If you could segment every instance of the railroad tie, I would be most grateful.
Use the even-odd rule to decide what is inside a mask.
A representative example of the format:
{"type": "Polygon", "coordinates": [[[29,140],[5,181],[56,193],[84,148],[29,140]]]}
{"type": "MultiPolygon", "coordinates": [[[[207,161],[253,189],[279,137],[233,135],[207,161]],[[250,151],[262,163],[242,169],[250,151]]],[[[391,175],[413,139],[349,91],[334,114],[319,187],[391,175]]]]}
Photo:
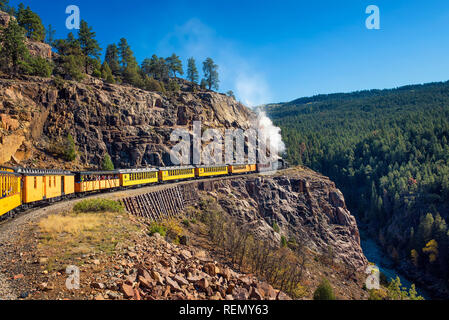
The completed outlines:
{"type": "Polygon", "coordinates": [[[137,211],[137,207],[135,202],[134,199],[135,198],[129,198],[129,203],[132,209],[131,210],[132,212],[131,213],[136,216],[139,215],[137,211]]]}
{"type": "Polygon", "coordinates": [[[169,195],[175,210],[176,214],[179,214],[180,210],[177,197],[175,195],[175,188],[171,188],[169,191],[169,195]]]}
{"type": "Polygon", "coordinates": [[[174,191],[176,199],[177,199],[178,207],[179,205],[180,210],[184,210],[184,203],[182,198],[180,192],[179,188],[177,186],[174,191]]]}
{"type": "Polygon", "coordinates": [[[162,214],[164,218],[170,217],[167,209],[166,204],[163,199],[160,192],[157,192],[155,196],[156,196],[157,200],[157,202],[160,206],[162,210],[162,214]]]}
{"type": "Polygon", "coordinates": [[[144,194],[141,196],[143,196],[146,206],[147,206],[150,217],[150,218],[152,221],[156,221],[154,214],[154,209],[150,201],[149,202],[148,194],[144,194]]]}
{"type": "Polygon", "coordinates": [[[184,209],[184,204],[180,196],[179,189],[178,187],[177,187],[173,189],[173,193],[176,200],[177,205],[180,211],[183,211],[184,209]]]}
{"type": "Polygon", "coordinates": [[[142,199],[140,195],[136,197],[136,199],[138,202],[140,209],[141,216],[145,218],[148,218],[148,216],[146,212],[146,207],[144,203],[143,204],[142,199]]]}
{"type": "Polygon", "coordinates": [[[151,195],[153,199],[153,201],[156,206],[158,212],[159,220],[162,220],[164,217],[163,205],[160,202],[160,200],[157,195],[157,192],[153,193],[151,193],[151,195]]]}
{"type": "Polygon", "coordinates": [[[142,213],[142,209],[140,205],[139,200],[137,197],[133,197],[133,198],[136,208],[137,215],[141,217],[143,216],[142,213]]]}
{"type": "Polygon", "coordinates": [[[126,202],[129,209],[129,212],[134,215],[136,215],[135,209],[133,205],[132,200],[131,198],[126,198],[126,202]]]}
{"type": "Polygon", "coordinates": [[[143,203],[145,210],[145,212],[147,219],[152,219],[150,209],[148,203],[147,203],[145,198],[144,195],[140,195],[141,201],[143,203]]]}
{"type": "Polygon", "coordinates": [[[172,206],[172,202],[168,195],[169,189],[165,189],[163,195],[164,198],[170,213],[170,215],[172,218],[175,217],[175,213],[172,206]]]}
{"type": "Polygon", "coordinates": [[[176,208],[174,204],[174,200],[171,194],[172,187],[171,189],[166,190],[165,196],[167,200],[171,210],[173,216],[177,216],[177,212],[176,208]]]}
{"type": "Polygon", "coordinates": [[[172,218],[172,216],[169,204],[164,194],[165,189],[164,191],[159,192],[159,195],[164,206],[166,211],[166,215],[170,218],[172,218]]]}

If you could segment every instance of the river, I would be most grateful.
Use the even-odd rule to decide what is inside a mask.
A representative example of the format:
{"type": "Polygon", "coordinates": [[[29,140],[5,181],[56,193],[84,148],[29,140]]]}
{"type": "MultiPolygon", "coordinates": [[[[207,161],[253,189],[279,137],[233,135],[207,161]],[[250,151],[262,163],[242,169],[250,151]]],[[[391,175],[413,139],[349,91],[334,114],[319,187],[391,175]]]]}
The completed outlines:
{"type": "MultiPolygon", "coordinates": [[[[394,268],[394,264],[392,260],[384,253],[382,248],[372,239],[368,237],[366,232],[360,230],[361,238],[361,245],[364,253],[369,262],[374,263],[379,269],[389,280],[395,279],[398,275],[399,276],[402,286],[408,289],[410,289],[412,283],[405,277],[396,270],[394,268]]],[[[427,292],[421,288],[416,286],[417,293],[427,300],[430,298],[427,292]]]]}

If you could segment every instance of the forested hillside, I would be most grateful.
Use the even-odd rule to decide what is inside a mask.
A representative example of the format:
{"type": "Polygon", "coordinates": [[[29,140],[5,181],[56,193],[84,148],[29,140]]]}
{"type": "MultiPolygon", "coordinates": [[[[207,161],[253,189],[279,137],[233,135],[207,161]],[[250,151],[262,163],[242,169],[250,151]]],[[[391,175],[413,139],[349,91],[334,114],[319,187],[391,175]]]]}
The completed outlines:
{"type": "Polygon", "coordinates": [[[294,164],[303,164],[331,177],[344,192],[351,210],[360,220],[368,225],[373,233],[396,261],[407,260],[419,270],[445,280],[447,285],[449,266],[448,234],[446,222],[449,216],[449,82],[401,87],[391,90],[374,90],[343,94],[323,95],[295,100],[291,103],[266,106],[268,112],[275,122],[282,127],[283,135],[288,147],[288,160],[294,164]]]}

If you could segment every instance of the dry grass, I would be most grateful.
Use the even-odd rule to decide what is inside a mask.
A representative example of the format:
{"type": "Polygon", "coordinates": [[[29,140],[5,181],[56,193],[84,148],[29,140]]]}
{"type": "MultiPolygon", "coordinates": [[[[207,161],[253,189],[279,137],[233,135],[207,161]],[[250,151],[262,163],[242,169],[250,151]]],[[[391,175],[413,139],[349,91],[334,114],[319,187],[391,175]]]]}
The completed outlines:
{"type": "Polygon", "coordinates": [[[40,256],[48,258],[48,271],[53,270],[58,267],[55,263],[63,265],[65,263],[82,262],[86,254],[105,254],[110,255],[114,253],[118,245],[126,245],[127,241],[136,233],[140,231],[140,226],[136,223],[131,221],[127,215],[122,213],[112,213],[108,212],[100,213],[70,213],[51,215],[41,220],[38,224],[38,228],[40,239],[38,250],[40,256]]]}
{"type": "Polygon", "coordinates": [[[52,215],[44,219],[39,222],[39,227],[41,232],[51,237],[57,237],[63,233],[68,233],[72,235],[78,235],[83,232],[88,231],[93,231],[101,225],[103,221],[103,217],[99,215],[85,214],[81,214],[77,215],[52,215]]]}

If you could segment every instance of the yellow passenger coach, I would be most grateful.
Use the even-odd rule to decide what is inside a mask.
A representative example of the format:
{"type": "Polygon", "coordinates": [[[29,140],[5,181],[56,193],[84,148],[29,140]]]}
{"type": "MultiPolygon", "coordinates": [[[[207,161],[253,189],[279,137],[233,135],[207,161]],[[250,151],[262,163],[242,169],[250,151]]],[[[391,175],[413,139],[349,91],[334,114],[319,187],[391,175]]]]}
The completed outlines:
{"type": "Polygon", "coordinates": [[[208,177],[215,176],[228,175],[229,173],[229,169],[227,165],[222,165],[224,166],[205,166],[197,167],[196,169],[198,178],[199,177],[208,177]]]}
{"type": "Polygon", "coordinates": [[[24,204],[28,204],[45,200],[57,199],[74,194],[74,174],[67,171],[57,170],[29,169],[20,168],[17,172],[21,174],[23,179],[22,194],[22,200],[24,204]]]}
{"type": "Polygon", "coordinates": [[[118,170],[114,170],[116,171],[78,172],[75,175],[75,193],[89,192],[93,192],[110,189],[119,188],[120,186],[120,174],[118,170]]]}
{"type": "Polygon", "coordinates": [[[237,164],[233,165],[229,165],[229,172],[232,174],[240,174],[256,172],[257,170],[256,164],[237,164]]]}
{"type": "Polygon", "coordinates": [[[136,186],[150,184],[158,182],[158,170],[153,168],[149,168],[145,169],[139,169],[119,170],[121,186],[126,187],[132,186],[136,186]]]}
{"type": "MultiPolygon", "coordinates": [[[[21,176],[13,171],[0,171],[0,217],[8,213],[12,210],[20,206],[21,206],[21,176]]],[[[0,168],[0,170],[5,169],[7,168],[0,168]]]]}
{"type": "Polygon", "coordinates": [[[164,167],[159,169],[159,181],[163,182],[170,181],[182,180],[191,179],[195,178],[195,168],[192,166],[186,166],[184,167],[164,167]]]}

